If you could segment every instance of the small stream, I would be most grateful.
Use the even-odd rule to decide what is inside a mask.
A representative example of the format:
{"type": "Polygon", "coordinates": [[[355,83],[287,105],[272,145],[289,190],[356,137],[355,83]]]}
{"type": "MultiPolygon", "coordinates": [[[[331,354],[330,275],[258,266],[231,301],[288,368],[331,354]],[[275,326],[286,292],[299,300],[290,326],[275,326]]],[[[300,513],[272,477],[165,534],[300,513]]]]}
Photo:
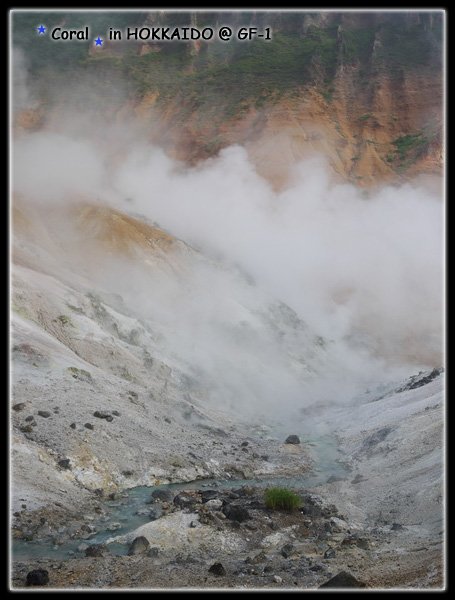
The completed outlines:
{"type": "MultiPolygon", "coordinates": [[[[335,440],[332,436],[324,436],[312,439],[307,436],[302,436],[302,443],[306,444],[314,461],[314,469],[297,477],[270,476],[245,480],[221,479],[207,479],[184,483],[175,483],[154,487],[142,486],[123,491],[119,500],[107,500],[102,504],[105,514],[87,522],[95,527],[96,532],[86,539],[69,539],[60,545],[55,545],[52,541],[40,540],[35,541],[13,540],[12,545],[13,560],[53,558],[58,560],[84,556],[84,552],[77,549],[83,544],[91,545],[104,543],[110,538],[128,533],[150,521],[148,514],[136,514],[148,506],[152,491],[161,488],[171,489],[175,491],[217,488],[239,488],[245,485],[264,487],[278,486],[302,489],[311,489],[324,484],[330,476],[346,477],[347,471],[344,465],[335,440]]],[[[112,543],[108,546],[112,555],[127,555],[128,545],[112,543]]]]}

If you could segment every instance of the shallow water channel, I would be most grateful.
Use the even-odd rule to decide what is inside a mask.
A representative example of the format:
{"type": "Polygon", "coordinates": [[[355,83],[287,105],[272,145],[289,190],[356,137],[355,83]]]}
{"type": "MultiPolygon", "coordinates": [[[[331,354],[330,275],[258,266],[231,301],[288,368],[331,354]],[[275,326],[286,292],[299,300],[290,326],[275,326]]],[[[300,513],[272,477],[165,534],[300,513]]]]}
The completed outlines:
{"type": "MultiPolygon", "coordinates": [[[[314,470],[304,473],[299,477],[289,477],[271,476],[259,478],[235,480],[231,479],[208,479],[182,483],[174,483],[155,487],[145,486],[137,487],[122,491],[120,499],[114,500],[107,500],[103,503],[104,515],[95,517],[88,522],[95,527],[96,532],[86,539],[66,539],[63,544],[57,545],[50,540],[12,540],[12,554],[14,560],[23,560],[43,558],[65,559],[84,556],[84,552],[77,549],[83,544],[89,545],[105,543],[109,538],[123,535],[150,521],[148,514],[136,514],[149,506],[152,490],[165,488],[176,491],[218,488],[238,488],[245,485],[251,485],[259,487],[283,486],[284,487],[309,490],[325,483],[330,476],[344,477],[348,473],[333,437],[325,436],[312,439],[307,436],[302,438],[302,443],[306,444],[314,462],[314,470]]],[[[127,554],[128,544],[109,543],[110,554],[119,555],[127,554]]]]}

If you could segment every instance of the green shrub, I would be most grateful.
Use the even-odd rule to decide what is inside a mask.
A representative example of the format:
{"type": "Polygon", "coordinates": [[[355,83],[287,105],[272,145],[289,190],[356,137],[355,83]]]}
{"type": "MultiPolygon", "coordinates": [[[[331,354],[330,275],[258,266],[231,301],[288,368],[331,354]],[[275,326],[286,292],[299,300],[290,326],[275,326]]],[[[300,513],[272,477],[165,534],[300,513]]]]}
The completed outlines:
{"type": "Polygon", "coordinates": [[[281,509],[290,511],[300,506],[301,502],[298,495],[286,489],[276,487],[278,488],[271,488],[266,490],[265,495],[265,501],[266,507],[275,510],[281,509]]]}

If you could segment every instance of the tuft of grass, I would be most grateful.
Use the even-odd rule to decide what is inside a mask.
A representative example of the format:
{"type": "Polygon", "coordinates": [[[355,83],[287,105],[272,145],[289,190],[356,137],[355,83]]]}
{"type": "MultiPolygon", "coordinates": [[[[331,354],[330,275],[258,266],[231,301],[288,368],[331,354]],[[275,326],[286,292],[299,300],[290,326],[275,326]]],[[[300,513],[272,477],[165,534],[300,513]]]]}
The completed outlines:
{"type": "Polygon", "coordinates": [[[267,489],[265,493],[265,501],[266,507],[275,510],[284,510],[291,511],[299,507],[301,503],[299,496],[293,492],[284,488],[275,487],[267,489]]]}

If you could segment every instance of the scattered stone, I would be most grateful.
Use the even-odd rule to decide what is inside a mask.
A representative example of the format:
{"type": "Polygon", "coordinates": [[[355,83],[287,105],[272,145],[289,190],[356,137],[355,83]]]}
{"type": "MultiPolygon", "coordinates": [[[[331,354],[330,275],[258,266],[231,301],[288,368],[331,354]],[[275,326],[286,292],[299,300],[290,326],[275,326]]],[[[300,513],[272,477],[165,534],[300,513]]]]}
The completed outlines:
{"type": "Polygon", "coordinates": [[[268,461],[269,460],[269,456],[267,455],[261,455],[260,458],[265,461],[268,461]]]}
{"type": "Polygon", "coordinates": [[[189,527],[192,528],[197,528],[198,526],[198,522],[193,520],[193,521],[190,522],[189,527]]]}
{"type": "Polygon", "coordinates": [[[245,441],[241,443],[241,447],[245,447],[249,445],[249,442],[247,441],[245,441]]]}
{"type": "Polygon", "coordinates": [[[194,496],[184,492],[183,492],[179,494],[173,499],[174,504],[179,507],[183,509],[184,508],[190,508],[194,506],[194,504],[199,500],[194,496]]]}
{"type": "Polygon", "coordinates": [[[222,509],[225,516],[229,519],[240,523],[251,518],[249,513],[247,509],[241,506],[238,506],[233,504],[229,504],[222,509]]]}
{"type": "Polygon", "coordinates": [[[88,557],[102,557],[106,554],[107,550],[106,546],[103,544],[96,544],[92,545],[89,545],[85,550],[85,556],[88,557]]]}
{"type": "Polygon", "coordinates": [[[113,410],[112,413],[114,416],[119,416],[122,414],[119,411],[115,410],[113,410]]]}
{"type": "Polygon", "coordinates": [[[42,410],[38,410],[37,414],[42,417],[45,418],[49,418],[51,415],[51,413],[47,411],[42,410]]]}
{"type": "Polygon", "coordinates": [[[209,569],[209,573],[212,573],[213,575],[220,576],[225,576],[226,572],[222,564],[218,562],[212,565],[209,569]]]}
{"type": "Polygon", "coordinates": [[[30,415],[26,417],[25,420],[26,422],[30,422],[34,421],[34,416],[32,415],[30,415]]]}
{"type": "Polygon", "coordinates": [[[341,519],[337,517],[331,517],[330,519],[330,523],[335,531],[339,532],[348,530],[349,528],[349,524],[343,519],[341,519]]]}
{"type": "Polygon", "coordinates": [[[76,423],[74,422],[70,424],[70,428],[75,429],[76,429],[76,423]]]}
{"type": "Polygon", "coordinates": [[[84,427],[90,430],[93,430],[94,428],[94,426],[90,423],[86,423],[85,422],[84,427]]]}
{"type": "Polygon", "coordinates": [[[108,526],[105,528],[109,531],[116,531],[121,528],[121,524],[117,522],[113,522],[115,523],[112,523],[108,526]]]}
{"type": "Polygon", "coordinates": [[[301,443],[299,437],[296,435],[290,435],[286,438],[285,443],[288,444],[292,444],[296,445],[301,443]]]}
{"type": "MultiPolygon", "coordinates": [[[[245,523],[245,528],[251,531],[257,531],[258,529],[257,525],[256,525],[253,523],[245,523]]],[[[222,512],[221,514],[223,514],[222,512]]],[[[223,516],[225,516],[224,514],[223,516]]]]}
{"type": "Polygon", "coordinates": [[[316,563],[310,567],[310,570],[314,572],[318,572],[324,570],[325,570],[325,566],[320,563],[316,563]]]}
{"type": "Polygon", "coordinates": [[[329,559],[333,558],[336,556],[336,552],[335,549],[331,548],[328,548],[324,553],[324,558],[329,559]]]}
{"type": "Polygon", "coordinates": [[[240,449],[244,452],[249,452],[249,449],[246,447],[244,447],[240,449]]]}
{"type": "Polygon", "coordinates": [[[364,583],[358,580],[352,575],[346,571],[342,571],[324,583],[319,586],[319,588],[363,588],[367,587],[364,583]]]}
{"type": "Polygon", "coordinates": [[[290,544],[286,544],[282,547],[280,552],[283,557],[287,559],[288,558],[293,554],[295,549],[293,545],[293,544],[288,543],[290,544]]]}
{"type": "Polygon", "coordinates": [[[22,403],[24,402],[20,403],[17,403],[12,406],[12,409],[17,412],[21,411],[26,407],[26,403],[22,403]]]}
{"type": "Polygon", "coordinates": [[[152,492],[151,497],[153,501],[160,500],[158,501],[167,502],[171,502],[173,501],[175,496],[174,492],[169,489],[157,489],[152,492]]]}
{"type": "Polygon", "coordinates": [[[113,501],[118,500],[120,499],[120,495],[119,493],[114,491],[114,492],[109,493],[108,498],[113,501]]]}
{"type": "MultiPolygon", "coordinates": [[[[263,562],[267,559],[267,554],[263,551],[261,551],[257,554],[252,556],[248,556],[245,560],[246,565],[247,564],[251,564],[255,565],[259,564],[263,562]]],[[[266,572],[266,567],[264,567],[264,572],[266,572]]]]}
{"type": "Polygon", "coordinates": [[[147,556],[150,557],[157,557],[159,554],[159,548],[157,547],[150,547],[147,553],[147,556]]]}
{"type": "Polygon", "coordinates": [[[69,469],[71,468],[70,459],[66,458],[62,459],[60,459],[57,464],[58,464],[59,467],[63,469],[69,469]]]}
{"type": "Polygon", "coordinates": [[[130,547],[128,551],[129,556],[147,553],[150,547],[149,541],[144,536],[140,536],[135,538],[130,547]]]}
{"type": "Polygon", "coordinates": [[[124,477],[132,477],[134,475],[134,471],[128,470],[125,470],[121,472],[124,477]]]}
{"type": "Polygon", "coordinates": [[[165,416],[164,421],[169,424],[171,423],[171,418],[170,420],[167,416],[166,418],[165,416]]]}
{"type": "Polygon", "coordinates": [[[100,411],[95,411],[93,414],[93,416],[98,418],[107,420],[109,422],[113,421],[113,418],[111,414],[106,412],[100,411]]]}
{"type": "Polygon", "coordinates": [[[284,581],[283,580],[280,576],[274,575],[273,577],[273,581],[276,583],[280,584],[284,581]]]}
{"type": "Polygon", "coordinates": [[[43,569],[36,569],[31,571],[27,574],[26,581],[26,586],[41,586],[49,584],[49,574],[47,570],[43,569]]]}
{"type": "Polygon", "coordinates": [[[426,372],[426,373],[419,372],[419,374],[411,377],[405,385],[395,390],[396,393],[400,393],[404,391],[412,390],[427,384],[442,373],[445,371],[442,367],[440,368],[434,368],[430,373],[426,372]]]}
{"type": "Polygon", "coordinates": [[[206,507],[213,510],[220,510],[223,505],[223,501],[215,498],[215,499],[208,500],[205,504],[206,507]]]}
{"type": "Polygon", "coordinates": [[[393,523],[391,527],[392,532],[393,531],[402,530],[404,529],[404,526],[398,523],[393,523]]]}

